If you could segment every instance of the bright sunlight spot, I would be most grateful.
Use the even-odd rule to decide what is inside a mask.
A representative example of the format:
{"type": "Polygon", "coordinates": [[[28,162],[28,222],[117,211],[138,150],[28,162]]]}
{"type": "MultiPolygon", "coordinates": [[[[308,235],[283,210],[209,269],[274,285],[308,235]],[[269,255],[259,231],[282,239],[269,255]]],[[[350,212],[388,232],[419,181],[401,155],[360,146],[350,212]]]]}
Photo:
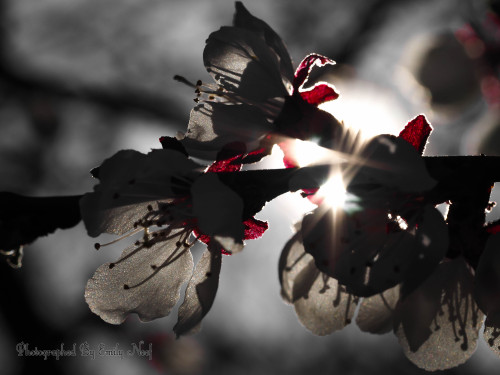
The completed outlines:
{"type": "Polygon", "coordinates": [[[344,183],[342,177],[341,173],[335,173],[330,177],[324,185],[322,185],[316,194],[319,196],[324,198],[324,202],[334,208],[339,208],[344,207],[345,201],[346,203],[347,194],[344,183]]]}
{"type": "Polygon", "coordinates": [[[365,141],[379,134],[389,134],[398,135],[408,120],[408,116],[400,110],[400,104],[396,101],[394,97],[381,88],[372,86],[366,82],[349,82],[349,85],[342,85],[339,98],[335,100],[322,104],[319,108],[330,113],[347,126],[355,130],[360,130],[362,136],[365,141]]]}

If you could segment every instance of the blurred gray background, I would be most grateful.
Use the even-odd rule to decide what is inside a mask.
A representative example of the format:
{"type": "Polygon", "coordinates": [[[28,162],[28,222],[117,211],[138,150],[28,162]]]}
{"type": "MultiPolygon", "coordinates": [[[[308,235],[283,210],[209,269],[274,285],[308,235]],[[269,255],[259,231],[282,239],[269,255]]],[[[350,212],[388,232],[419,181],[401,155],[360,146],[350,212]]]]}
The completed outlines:
{"type": "MultiPolygon", "coordinates": [[[[145,152],[159,146],[158,137],[185,130],[194,95],[191,89],[171,79],[177,73],[193,80],[209,78],[202,64],[203,45],[209,33],[231,23],[235,3],[228,0],[3,0],[0,4],[0,189],[34,196],[76,194],[91,190],[94,182],[88,171],[122,148],[130,148],[145,152]]],[[[1,263],[0,336],[0,374],[30,374],[44,370],[51,374],[386,374],[424,374],[405,358],[393,335],[374,336],[361,333],[355,325],[327,337],[315,337],[299,324],[293,309],[280,299],[277,270],[278,258],[304,208],[298,196],[290,194],[269,203],[258,217],[270,221],[270,228],[260,240],[249,241],[243,253],[224,258],[219,291],[212,309],[204,321],[201,333],[176,340],[170,332],[176,320],[175,315],[150,323],[141,323],[133,317],[120,326],[107,325],[89,311],[83,296],[86,281],[100,264],[118,258],[124,243],[96,252],[82,225],[41,239],[25,249],[24,267],[16,271],[1,263]],[[16,345],[24,341],[32,349],[77,348],[77,356],[57,360],[17,356],[16,345]],[[96,353],[95,359],[81,356],[78,348],[86,342],[93,349],[125,349],[124,359],[96,353]],[[159,354],[156,361],[125,354],[142,340],[159,354]]],[[[499,88],[496,56],[495,47],[500,47],[499,36],[484,25],[487,2],[456,0],[381,1],[373,0],[256,0],[244,2],[250,12],[269,23],[286,42],[295,65],[311,51],[327,55],[339,63],[335,67],[324,70],[321,78],[333,81],[343,96],[330,108],[336,116],[374,133],[397,132],[412,118],[424,112],[435,128],[426,151],[427,155],[500,154],[499,88]],[[472,23],[485,32],[487,42],[467,37],[466,23],[472,23]],[[456,30],[463,30],[460,43],[456,36],[456,30]]],[[[437,374],[493,374],[500,367],[500,362],[481,339],[478,350],[466,365],[437,374]]],[[[278,167],[280,158],[274,158],[265,165],[278,167]]]]}

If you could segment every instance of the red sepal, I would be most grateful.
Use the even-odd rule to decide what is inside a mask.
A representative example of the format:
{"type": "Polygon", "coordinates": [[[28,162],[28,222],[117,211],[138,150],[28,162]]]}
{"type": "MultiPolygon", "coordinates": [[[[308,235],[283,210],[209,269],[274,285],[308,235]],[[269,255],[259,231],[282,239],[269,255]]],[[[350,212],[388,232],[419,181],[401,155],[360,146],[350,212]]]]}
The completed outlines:
{"type": "Polygon", "coordinates": [[[415,119],[411,120],[400,133],[399,137],[407,141],[421,154],[423,153],[427,140],[432,130],[432,128],[428,122],[424,115],[418,115],[415,119]]]}
{"type": "Polygon", "coordinates": [[[295,77],[293,83],[294,90],[298,90],[304,83],[308,77],[310,72],[314,66],[321,67],[328,64],[334,65],[335,63],[334,61],[324,56],[317,54],[311,54],[306,56],[299,65],[295,73],[295,77]]]}
{"type": "Polygon", "coordinates": [[[335,89],[332,85],[325,83],[321,83],[316,85],[311,89],[306,91],[298,91],[303,100],[310,104],[317,106],[323,103],[337,99],[339,95],[335,90],[335,89]]]}

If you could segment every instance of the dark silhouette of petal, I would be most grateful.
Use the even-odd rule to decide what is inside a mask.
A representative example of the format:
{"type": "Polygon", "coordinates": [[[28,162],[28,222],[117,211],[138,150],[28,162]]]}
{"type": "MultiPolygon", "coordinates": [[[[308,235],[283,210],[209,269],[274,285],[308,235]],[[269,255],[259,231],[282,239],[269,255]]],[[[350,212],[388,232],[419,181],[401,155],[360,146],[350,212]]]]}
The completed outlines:
{"type": "Polygon", "coordinates": [[[250,14],[241,2],[237,1],[235,4],[236,8],[236,12],[234,16],[233,23],[235,27],[243,28],[254,32],[262,34],[266,43],[279,57],[280,69],[281,75],[291,83],[293,79],[293,68],[291,59],[285,46],[281,39],[268,24],[250,14]]]}
{"type": "Polygon", "coordinates": [[[342,209],[329,209],[321,206],[311,213],[303,217],[302,232],[305,250],[314,257],[317,267],[328,275],[338,280],[341,284],[346,286],[348,292],[358,296],[372,296],[382,292],[402,282],[407,283],[413,288],[425,279],[439,263],[446,253],[448,240],[445,223],[440,213],[434,207],[426,206],[414,219],[407,230],[388,231],[388,222],[386,210],[364,208],[358,212],[350,213],[342,209]]]}
{"type": "Polygon", "coordinates": [[[399,290],[399,286],[396,286],[372,297],[366,297],[362,299],[356,319],[356,323],[362,331],[377,334],[387,333],[393,329],[394,321],[394,312],[400,295],[399,290]]]}
{"type": "Polygon", "coordinates": [[[301,240],[300,230],[287,243],[281,255],[279,265],[280,282],[282,287],[281,294],[285,301],[293,304],[300,322],[313,333],[319,335],[326,335],[341,329],[351,322],[358,299],[345,291],[336,280],[319,271],[314,264],[314,260],[309,254],[305,253],[301,240]]]}
{"type": "Polygon", "coordinates": [[[220,270],[221,268],[221,249],[212,243],[204,252],[202,256],[196,265],[194,272],[188,284],[184,301],[179,310],[179,316],[178,321],[173,329],[177,336],[196,333],[201,327],[201,321],[211,308],[218,288],[220,270]]]}
{"type": "Polygon", "coordinates": [[[249,30],[235,27],[223,27],[209,35],[203,55],[203,60],[207,70],[218,84],[227,90],[235,93],[247,99],[260,102],[270,98],[283,97],[291,93],[291,86],[287,78],[281,76],[280,63],[278,57],[259,34],[249,30]]]}
{"type": "Polygon", "coordinates": [[[443,370],[457,366],[465,362],[475,351],[480,327],[482,326],[484,316],[475,303],[472,295],[473,277],[470,269],[462,257],[449,261],[444,261],[427,280],[411,293],[403,298],[397,309],[395,330],[406,356],[419,367],[429,371],[443,370]]]}
{"type": "Polygon", "coordinates": [[[474,296],[478,305],[487,316],[490,324],[500,328],[500,234],[490,235],[484,250],[479,260],[474,281],[474,296]]]}

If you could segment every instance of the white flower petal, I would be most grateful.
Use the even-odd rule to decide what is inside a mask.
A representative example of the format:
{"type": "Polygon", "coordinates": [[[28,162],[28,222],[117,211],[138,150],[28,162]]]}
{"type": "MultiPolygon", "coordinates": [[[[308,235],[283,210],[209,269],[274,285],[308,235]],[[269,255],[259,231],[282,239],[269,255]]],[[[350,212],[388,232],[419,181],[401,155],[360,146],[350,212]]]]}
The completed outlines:
{"type": "Polygon", "coordinates": [[[200,329],[201,321],[211,308],[218,288],[220,270],[221,268],[221,249],[217,246],[210,246],[202,255],[195,268],[195,270],[189,282],[183,304],[179,307],[179,319],[173,329],[177,336],[196,333],[200,329]]]}
{"type": "Polygon", "coordinates": [[[221,181],[216,173],[206,173],[198,178],[191,187],[191,193],[193,205],[193,211],[198,220],[198,227],[203,234],[210,236],[232,237],[237,242],[242,243],[244,232],[244,226],[242,222],[243,207],[244,205],[241,197],[221,181]]]}
{"type": "Polygon", "coordinates": [[[281,295],[284,300],[289,303],[293,303],[292,290],[294,281],[298,274],[310,261],[310,256],[304,252],[301,238],[300,227],[297,233],[287,242],[280,256],[279,265],[279,278],[281,286],[281,295]]]}
{"type": "Polygon", "coordinates": [[[234,26],[246,29],[262,35],[268,46],[277,54],[279,58],[281,75],[289,80],[290,85],[294,77],[294,72],[291,59],[285,46],[282,40],[267,23],[251,15],[241,2],[237,1],[236,4],[236,12],[234,18],[234,26]]]}
{"type": "Polygon", "coordinates": [[[327,335],[343,328],[350,323],[359,299],[345,292],[345,288],[339,285],[336,280],[319,271],[314,264],[314,260],[311,258],[309,263],[300,273],[294,283],[294,293],[293,297],[295,310],[300,322],[308,329],[315,334],[320,335],[327,335]]]}
{"type": "Polygon", "coordinates": [[[244,143],[249,151],[258,147],[261,137],[265,134],[272,130],[272,126],[266,118],[263,112],[259,109],[253,106],[246,104],[230,105],[219,103],[205,103],[195,107],[191,112],[187,131],[184,138],[180,139],[180,141],[191,156],[209,160],[215,160],[219,151],[229,144],[236,142],[244,143]]]}
{"type": "Polygon", "coordinates": [[[281,76],[280,64],[277,55],[257,33],[244,29],[233,27],[224,27],[209,35],[203,55],[204,63],[208,71],[218,83],[228,90],[236,93],[247,99],[260,102],[270,98],[279,97],[284,97],[289,94],[285,84],[289,81],[281,76]]]}
{"type": "Polygon", "coordinates": [[[371,333],[380,334],[387,333],[393,329],[393,323],[394,313],[399,297],[399,286],[396,286],[372,297],[366,297],[362,299],[358,313],[356,318],[356,322],[358,326],[362,331],[371,333]]]}
{"type": "Polygon", "coordinates": [[[500,327],[500,243],[500,233],[489,237],[483,252],[479,260],[474,281],[474,295],[477,302],[482,311],[488,316],[488,320],[493,324],[500,327]]]}
{"type": "Polygon", "coordinates": [[[484,316],[477,306],[472,295],[473,277],[463,258],[458,258],[451,261],[443,262],[428,279],[410,294],[403,299],[396,312],[398,323],[395,327],[395,332],[407,357],[419,367],[429,371],[449,369],[465,362],[474,352],[476,348],[479,330],[483,322],[484,316]]]}
{"type": "Polygon", "coordinates": [[[319,335],[326,335],[341,329],[351,322],[358,299],[345,292],[344,288],[338,285],[336,280],[319,271],[314,264],[314,259],[305,252],[300,240],[300,231],[292,237],[285,247],[280,258],[280,279],[282,287],[282,296],[286,301],[294,304],[295,310],[300,322],[313,333],[319,335]]]}
{"type": "Polygon", "coordinates": [[[171,235],[177,234],[173,238],[155,243],[149,248],[142,246],[138,248],[133,246],[125,250],[117,262],[100,266],[87,284],[85,292],[85,298],[91,310],[108,323],[121,324],[129,313],[137,313],[142,321],[148,321],[168,315],[180,297],[180,287],[192,276],[193,262],[190,250],[181,244],[176,244],[183,230],[171,231],[171,235]]]}
{"type": "Polygon", "coordinates": [[[173,150],[154,150],[147,155],[131,150],[125,150],[117,153],[99,167],[99,175],[100,183],[96,185],[93,193],[85,194],[80,201],[81,214],[89,235],[94,237],[104,232],[118,234],[124,233],[132,229],[135,222],[146,214],[148,205],[158,201],[165,201],[189,193],[189,183],[201,173],[200,166],[189,159],[180,152],[173,150]]]}
{"type": "Polygon", "coordinates": [[[489,317],[485,320],[485,325],[483,337],[490,348],[496,355],[500,356],[500,329],[489,321],[489,317]]]}

